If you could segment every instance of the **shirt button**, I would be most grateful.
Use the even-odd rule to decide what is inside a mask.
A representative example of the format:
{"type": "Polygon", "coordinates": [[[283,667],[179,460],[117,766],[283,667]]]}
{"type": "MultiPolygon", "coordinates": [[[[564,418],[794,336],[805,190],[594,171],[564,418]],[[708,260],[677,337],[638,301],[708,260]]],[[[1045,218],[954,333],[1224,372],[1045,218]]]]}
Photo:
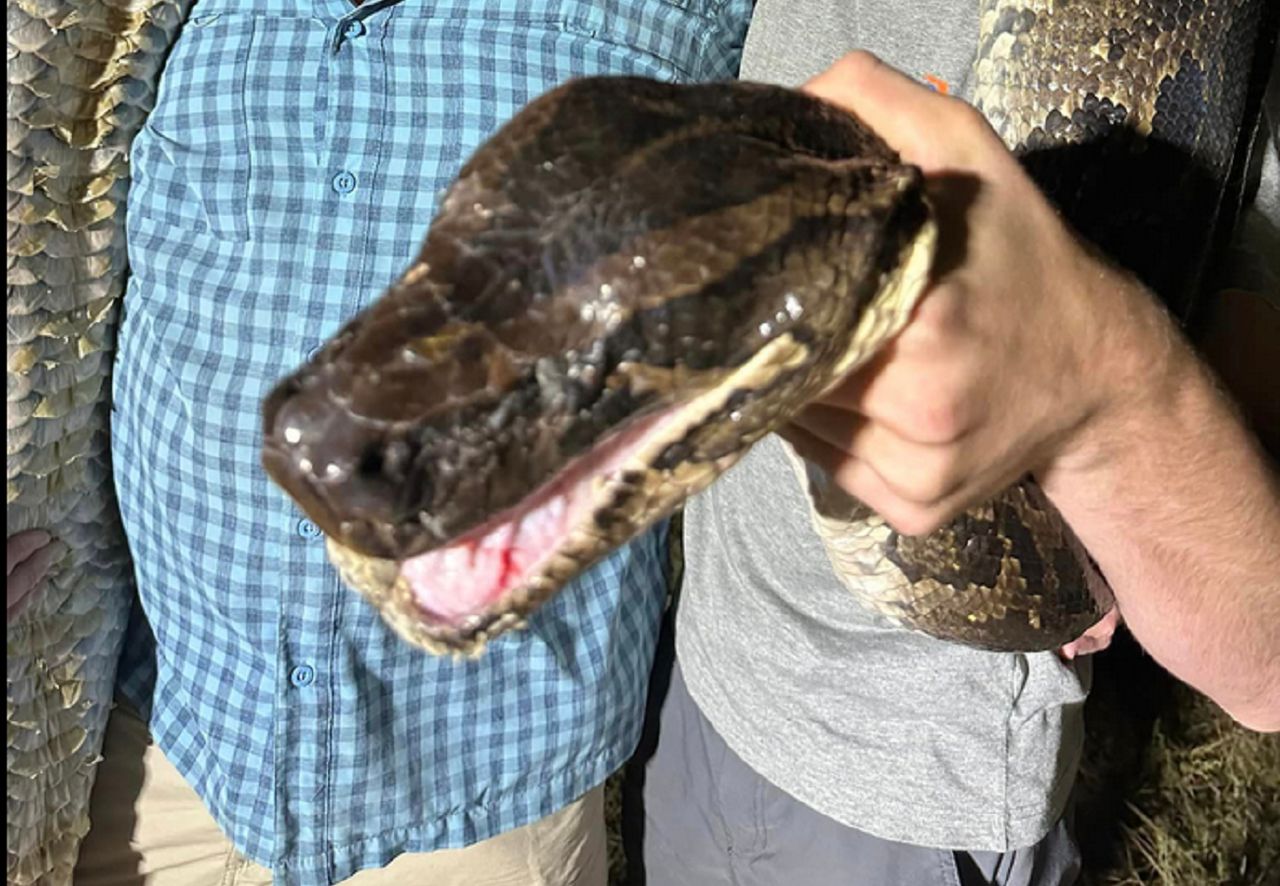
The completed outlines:
{"type": "Polygon", "coordinates": [[[315,670],[312,666],[304,664],[294,667],[290,673],[290,681],[292,685],[298,688],[303,688],[312,684],[315,678],[315,670]]]}
{"type": "Polygon", "coordinates": [[[357,38],[366,34],[366,28],[363,22],[357,19],[354,19],[347,22],[344,28],[344,35],[349,38],[357,38]]]}
{"type": "Polygon", "coordinates": [[[349,171],[342,171],[335,175],[332,180],[332,186],[335,191],[342,194],[348,194],[354,191],[357,185],[357,180],[355,174],[349,171]]]}
{"type": "Polygon", "coordinates": [[[319,538],[322,533],[320,528],[313,521],[304,518],[297,523],[297,531],[298,535],[307,540],[313,540],[319,538]]]}
{"type": "Polygon", "coordinates": [[[308,361],[314,360],[318,355],[322,348],[322,345],[317,345],[308,349],[304,358],[308,361]]]}

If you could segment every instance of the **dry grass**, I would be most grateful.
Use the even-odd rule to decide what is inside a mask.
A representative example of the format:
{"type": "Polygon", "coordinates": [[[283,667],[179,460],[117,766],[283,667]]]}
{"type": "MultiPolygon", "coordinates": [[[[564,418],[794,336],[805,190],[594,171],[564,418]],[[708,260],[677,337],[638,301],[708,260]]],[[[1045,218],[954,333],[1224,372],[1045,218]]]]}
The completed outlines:
{"type": "Polygon", "coordinates": [[[1088,884],[1099,886],[1280,886],[1280,736],[1255,734],[1236,725],[1212,703],[1163,674],[1128,644],[1099,666],[1094,696],[1091,700],[1089,737],[1081,777],[1081,808],[1094,822],[1081,815],[1088,884]]]}
{"type": "Polygon", "coordinates": [[[1229,883],[1244,886],[1276,886],[1280,881],[1280,741],[1274,736],[1262,736],[1240,729],[1205,700],[1184,690],[1187,701],[1177,709],[1183,722],[1157,728],[1152,747],[1153,772],[1127,807],[1133,822],[1124,826],[1128,854],[1122,878],[1114,883],[1229,883]]]}

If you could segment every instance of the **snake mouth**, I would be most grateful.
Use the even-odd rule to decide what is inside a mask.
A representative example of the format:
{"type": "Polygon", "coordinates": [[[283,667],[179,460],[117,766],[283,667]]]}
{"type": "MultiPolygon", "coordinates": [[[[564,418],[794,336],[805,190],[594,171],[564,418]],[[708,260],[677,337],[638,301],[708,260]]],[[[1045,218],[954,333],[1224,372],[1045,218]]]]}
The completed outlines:
{"type": "Polygon", "coordinates": [[[810,355],[793,337],[784,333],[764,346],[747,362],[726,374],[716,371],[684,382],[690,399],[657,406],[627,422],[512,506],[441,547],[398,561],[361,554],[329,537],[329,554],[345,583],[367,597],[380,611],[385,621],[405,640],[433,654],[480,655],[489,639],[525,624],[526,617],[584,571],[676,509],[682,500],[706,487],[769,429],[770,409],[756,410],[737,401],[738,392],[765,390],[784,379],[795,379],[810,355]],[[740,426],[736,444],[727,448],[702,446],[699,435],[728,421],[740,426]]]}
{"type": "Polygon", "coordinates": [[[663,435],[664,429],[675,421],[674,409],[638,419],[571,462],[518,503],[446,545],[401,561],[399,571],[423,620],[443,630],[467,632],[486,620],[485,613],[526,608],[537,588],[539,577],[553,570],[557,557],[569,557],[579,569],[588,564],[571,552],[584,546],[577,537],[603,533],[595,519],[611,498],[611,489],[636,469],[630,463],[645,443],[663,435]]]}
{"type": "Polygon", "coordinates": [[[574,460],[516,504],[442,546],[399,561],[369,556],[328,538],[329,555],[345,583],[369,599],[381,612],[384,619],[403,639],[433,654],[479,655],[492,637],[525,625],[526,618],[567,584],[626,540],[644,531],[670,510],[646,494],[657,457],[689,427],[695,411],[674,405],[636,418],[574,460]]]}

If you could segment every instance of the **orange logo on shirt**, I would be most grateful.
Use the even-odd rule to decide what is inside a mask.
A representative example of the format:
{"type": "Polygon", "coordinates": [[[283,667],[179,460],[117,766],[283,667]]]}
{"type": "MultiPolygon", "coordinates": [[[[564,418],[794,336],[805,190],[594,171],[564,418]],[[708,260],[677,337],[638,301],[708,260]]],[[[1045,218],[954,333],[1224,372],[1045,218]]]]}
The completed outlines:
{"type": "Polygon", "coordinates": [[[921,75],[923,80],[933,89],[937,92],[944,95],[949,94],[949,84],[944,79],[933,74],[926,73],[921,75]]]}

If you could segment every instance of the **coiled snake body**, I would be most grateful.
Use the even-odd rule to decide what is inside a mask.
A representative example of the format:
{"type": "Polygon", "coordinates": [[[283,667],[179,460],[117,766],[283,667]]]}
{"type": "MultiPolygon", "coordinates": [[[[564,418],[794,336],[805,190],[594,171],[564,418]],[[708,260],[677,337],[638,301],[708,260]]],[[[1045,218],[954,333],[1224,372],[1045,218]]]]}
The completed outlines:
{"type": "MultiPolygon", "coordinates": [[[[918,175],[856,120],[802,94],[752,83],[675,86],[633,79],[597,78],[571,83],[534,102],[472,157],[447,195],[417,261],[381,300],[350,322],[313,361],[280,384],[266,403],[265,467],[325,530],[344,579],[370,597],[401,635],[427,649],[472,651],[525,616],[574,575],[709,483],[753,444],[870,355],[900,328],[925,281],[935,233],[918,175]]],[[[1128,262],[1181,312],[1198,286],[1243,121],[1259,13],[1257,2],[1046,2],[986,3],[975,101],[1085,235],[1128,262]],[[1188,247],[1170,262],[1165,244],[1180,235],[1188,247]]],[[[832,563],[858,597],[892,618],[936,636],[993,649],[1050,649],[1079,635],[1110,603],[1106,588],[1088,580],[1087,557],[1035,483],[1027,481],[924,539],[901,537],[811,468],[801,468],[832,563]]]]}
{"type": "Polygon", "coordinates": [[[33,604],[7,631],[7,884],[70,883],[80,841],[89,827],[88,805],[131,599],[132,572],[112,490],[108,438],[110,371],[118,310],[126,274],[124,220],[130,143],[153,105],[158,74],[190,4],[189,0],[8,0],[7,235],[7,516],[9,532],[42,527],[54,537],[59,555],[33,604]]]}

